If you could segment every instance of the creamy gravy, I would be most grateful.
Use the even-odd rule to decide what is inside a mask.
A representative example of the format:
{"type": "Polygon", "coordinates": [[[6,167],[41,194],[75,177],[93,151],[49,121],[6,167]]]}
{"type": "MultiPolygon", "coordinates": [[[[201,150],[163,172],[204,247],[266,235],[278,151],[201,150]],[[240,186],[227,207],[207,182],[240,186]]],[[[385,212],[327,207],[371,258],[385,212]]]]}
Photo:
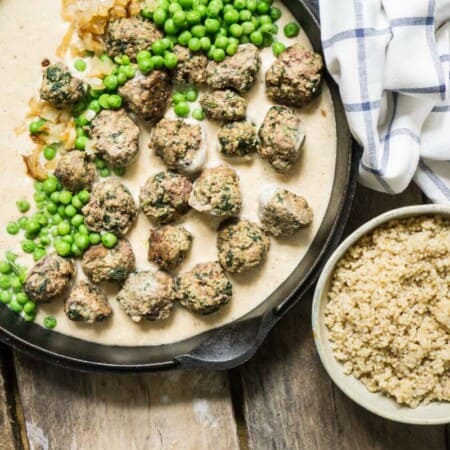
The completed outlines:
{"type": "MultiPolygon", "coordinates": [[[[239,173],[243,202],[241,217],[258,222],[257,212],[259,191],[264,184],[277,183],[306,197],[314,211],[314,221],[312,226],[288,240],[271,238],[271,248],[263,266],[247,274],[229,275],[233,285],[233,300],[217,313],[206,317],[195,315],[176,305],[170,319],[159,323],[144,321],[136,325],[122,312],[114,298],[117,288],[103,285],[109,293],[113,314],[107,321],[92,326],[71,321],[64,315],[62,302],[39,306],[36,322],[41,325],[45,316],[54,315],[59,320],[55,331],[104,344],[133,345],[157,345],[181,340],[234,320],[253,309],[272,293],[292,272],[304,256],[321,223],[330,197],[335,170],[336,134],[333,107],[328,87],[324,85],[321,96],[310,105],[299,112],[306,138],[302,156],[287,175],[278,175],[256,155],[246,162],[223,158],[216,149],[218,126],[208,121],[203,121],[208,141],[208,164],[223,160],[231,164],[239,173]]],[[[0,142],[1,162],[0,197],[2,208],[0,239],[0,255],[10,249],[21,255],[18,260],[29,267],[33,265],[32,259],[20,250],[20,237],[8,236],[4,228],[7,222],[18,218],[15,200],[24,197],[32,200],[33,189],[31,180],[26,175],[20,154],[30,151],[31,143],[26,133],[18,137],[13,130],[23,123],[29,98],[37,93],[41,78],[41,60],[45,58],[55,61],[55,52],[67,26],[60,17],[60,2],[53,0],[0,0],[0,81],[1,91],[0,114],[0,142]]],[[[181,222],[194,236],[192,251],[180,267],[180,271],[190,270],[196,263],[216,260],[216,230],[219,220],[191,211],[181,222]]],[[[160,160],[148,150],[149,133],[141,123],[140,153],[137,160],[128,170],[123,180],[137,201],[140,188],[149,176],[165,168],[160,160]]],[[[257,83],[246,96],[249,104],[248,117],[259,126],[271,104],[264,94],[264,74],[274,58],[269,47],[262,52],[263,63],[257,83]]],[[[138,269],[157,268],[147,261],[147,241],[151,224],[141,213],[129,237],[135,250],[138,269]]],[[[295,19],[283,5],[277,4],[284,13],[278,24],[281,30],[285,23],[295,19]]],[[[296,40],[310,47],[307,36],[302,32],[296,40]]],[[[286,39],[280,31],[280,39],[290,46],[295,39],[286,39]]],[[[85,277],[79,268],[78,278],[85,277]]],[[[166,115],[176,117],[170,109],[166,115]]]]}

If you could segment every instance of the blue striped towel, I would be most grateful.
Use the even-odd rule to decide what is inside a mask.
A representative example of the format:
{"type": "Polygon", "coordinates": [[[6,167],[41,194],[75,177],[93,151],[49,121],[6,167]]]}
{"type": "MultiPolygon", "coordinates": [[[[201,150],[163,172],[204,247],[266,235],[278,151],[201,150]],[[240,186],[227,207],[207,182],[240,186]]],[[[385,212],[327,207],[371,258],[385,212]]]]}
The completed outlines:
{"type": "Polygon", "coordinates": [[[369,187],[383,192],[398,193],[405,189],[413,179],[433,202],[450,203],[450,0],[319,0],[323,48],[328,69],[338,84],[352,133],[364,150],[360,168],[360,182],[369,187]]]}

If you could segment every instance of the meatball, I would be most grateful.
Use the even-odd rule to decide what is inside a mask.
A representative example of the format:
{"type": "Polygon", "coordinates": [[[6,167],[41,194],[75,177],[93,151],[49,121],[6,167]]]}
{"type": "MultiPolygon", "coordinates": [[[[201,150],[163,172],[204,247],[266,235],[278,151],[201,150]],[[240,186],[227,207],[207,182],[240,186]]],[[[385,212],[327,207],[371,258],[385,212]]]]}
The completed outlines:
{"type": "Polygon", "coordinates": [[[139,322],[144,318],[152,321],[165,319],[169,317],[174,303],[174,288],[172,278],[164,272],[160,271],[153,272],[149,271],[131,273],[120,292],[118,293],[117,298],[120,306],[127,315],[135,322],[139,322]]]}
{"type": "Polygon", "coordinates": [[[302,146],[304,142],[305,136],[300,127],[300,120],[292,110],[283,106],[274,106],[269,109],[261,126],[259,132],[260,145],[257,152],[278,172],[285,172],[289,170],[298,158],[302,146]]]}
{"type": "Polygon", "coordinates": [[[67,66],[61,63],[57,63],[47,66],[44,70],[43,75],[43,79],[40,90],[40,97],[56,108],[61,109],[69,107],[73,105],[85,95],[86,91],[86,85],[80,80],[72,76],[67,66]]]}
{"type": "Polygon", "coordinates": [[[228,88],[233,89],[241,93],[248,91],[254,83],[256,75],[260,68],[261,62],[258,48],[252,44],[239,45],[237,52],[233,56],[229,56],[219,63],[212,61],[209,62],[207,68],[207,84],[214,89],[221,89],[228,88]]]}
{"type": "Polygon", "coordinates": [[[108,231],[120,236],[126,234],[130,228],[137,214],[137,208],[128,188],[119,181],[115,179],[108,179],[95,185],[88,203],[83,207],[82,211],[85,216],[85,223],[90,230],[97,232],[108,231]]]}
{"type": "Polygon", "coordinates": [[[245,99],[235,92],[230,90],[219,90],[205,95],[201,98],[200,103],[207,118],[214,120],[225,121],[233,121],[245,119],[247,110],[247,103],[245,99]]]}
{"type": "Polygon", "coordinates": [[[108,162],[112,167],[124,167],[130,165],[137,155],[138,149],[139,128],[123,109],[117,111],[111,110],[104,110],[99,113],[92,123],[91,137],[93,138],[96,149],[100,156],[108,162]]]}
{"type": "Polygon", "coordinates": [[[162,160],[170,169],[179,170],[189,174],[197,172],[203,167],[206,159],[206,145],[203,130],[199,124],[190,123],[184,120],[173,120],[164,118],[154,127],[149,145],[162,160]]]}
{"type": "Polygon", "coordinates": [[[205,169],[197,180],[194,182],[192,191],[189,199],[189,203],[191,207],[201,212],[206,212],[215,216],[230,217],[239,214],[241,206],[241,195],[239,185],[239,178],[235,170],[226,165],[221,165],[216,167],[205,169]]]}
{"type": "Polygon", "coordinates": [[[33,301],[41,303],[48,302],[59,296],[64,294],[68,291],[75,273],[75,269],[73,263],[69,260],[54,254],[50,254],[39,261],[28,273],[24,286],[24,290],[33,301]]]}
{"type": "Polygon", "coordinates": [[[174,83],[179,84],[202,85],[206,83],[206,67],[208,63],[208,60],[206,56],[201,54],[193,54],[188,48],[176,45],[173,50],[178,59],[178,63],[172,74],[172,79],[174,83]]]}
{"type": "Polygon", "coordinates": [[[166,111],[171,93],[171,87],[169,78],[166,72],[158,70],[154,70],[149,75],[145,76],[138,75],[119,88],[119,94],[123,97],[125,104],[129,110],[152,124],[161,119],[166,111]]]}
{"type": "Polygon", "coordinates": [[[323,64],[321,55],[310,50],[304,48],[299,44],[295,44],[284,51],[271,66],[266,73],[266,91],[268,96],[274,101],[283,105],[299,107],[303,106],[312,100],[318,92],[321,80],[321,73],[323,64]]]}
{"type": "Polygon", "coordinates": [[[109,22],[106,31],[104,39],[106,50],[111,57],[120,56],[124,54],[135,60],[137,54],[142,50],[147,50],[155,40],[162,38],[162,34],[152,22],[136,17],[128,17],[109,22]]]}
{"type": "Polygon", "coordinates": [[[220,146],[220,151],[225,155],[231,157],[244,157],[252,153],[256,150],[258,144],[257,131],[255,126],[253,123],[246,121],[238,121],[224,124],[218,132],[218,138],[220,146]]]}
{"type": "Polygon", "coordinates": [[[293,234],[298,230],[311,224],[313,217],[313,212],[304,198],[283,188],[275,186],[268,186],[262,191],[259,201],[259,215],[262,226],[265,231],[275,236],[289,236],[293,234]]]}
{"type": "Polygon", "coordinates": [[[238,220],[240,221],[227,223],[220,229],[217,239],[218,257],[220,263],[225,270],[238,273],[250,270],[258,266],[263,262],[270,247],[270,241],[268,237],[260,227],[256,224],[246,220],[238,220]]]}
{"type": "Polygon", "coordinates": [[[227,304],[232,299],[232,284],[227,278],[219,263],[214,262],[196,264],[192,271],[180,274],[175,280],[176,297],[183,306],[189,310],[198,313],[206,315],[216,311],[223,305],[227,304]]]}
{"type": "Polygon", "coordinates": [[[141,189],[140,196],[140,208],[149,219],[157,223],[164,224],[176,220],[189,209],[188,201],[192,188],[191,182],[185,176],[169,171],[160,172],[149,178],[145,184],[141,189]]]}
{"type": "Polygon", "coordinates": [[[148,260],[156,264],[162,269],[170,269],[175,267],[181,263],[190,249],[192,242],[192,234],[183,227],[179,226],[166,225],[162,227],[152,230],[149,240],[148,260]]]}
{"type": "Polygon", "coordinates": [[[85,152],[76,150],[73,150],[63,155],[58,162],[54,174],[65,188],[70,191],[74,192],[85,189],[90,190],[96,177],[96,171],[95,164],[89,160],[85,152]]]}
{"type": "Polygon", "coordinates": [[[112,248],[107,248],[101,244],[90,247],[83,255],[82,264],[82,268],[84,272],[95,284],[104,281],[124,281],[135,268],[135,256],[130,242],[127,239],[123,238],[118,240],[117,244],[112,248]]]}
{"type": "Polygon", "coordinates": [[[69,319],[75,321],[83,321],[89,324],[103,320],[107,318],[112,314],[112,310],[104,293],[95,286],[85,281],[81,281],[72,291],[70,295],[65,302],[64,311],[69,319]]]}

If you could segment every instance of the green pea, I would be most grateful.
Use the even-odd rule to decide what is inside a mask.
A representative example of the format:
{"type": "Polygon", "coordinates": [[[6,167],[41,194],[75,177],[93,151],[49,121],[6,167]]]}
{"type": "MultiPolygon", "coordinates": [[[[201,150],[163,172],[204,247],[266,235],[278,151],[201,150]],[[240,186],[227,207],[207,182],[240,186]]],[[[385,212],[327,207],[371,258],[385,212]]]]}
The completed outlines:
{"type": "Polygon", "coordinates": [[[225,51],[221,48],[215,48],[212,54],[214,61],[218,62],[222,62],[225,58],[225,51]]]}
{"type": "Polygon", "coordinates": [[[181,5],[177,2],[170,2],[169,8],[168,9],[170,14],[174,14],[178,11],[182,10],[182,9],[181,5]]]}
{"type": "Polygon", "coordinates": [[[71,218],[75,216],[77,212],[76,208],[72,205],[70,204],[65,207],[65,213],[66,217],[71,218]]]}
{"type": "Polygon", "coordinates": [[[205,36],[206,37],[204,37],[200,39],[202,50],[207,52],[208,51],[210,50],[211,46],[211,42],[210,38],[205,36]]]}
{"type": "Polygon", "coordinates": [[[25,229],[25,227],[28,222],[28,218],[23,216],[24,217],[19,218],[17,222],[20,228],[21,229],[25,229]]]}
{"type": "Polygon", "coordinates": [[[275,7],[272,6],[269,12],[271,17],[273,21],[276,21],[280,19],[282,14],[281,10],[279,8],[275,7]]]}
{"type": "Polygon", "coordinates": [[[194,102],[197,100],[198,96],[198,90],[195,88],[193,87],[186,90],[185,95],[186,100],[190,102],[194,102]]]}
{"type": "Polygon", "coordinates": [[[164,43],[160,40],[155,40],[157,41],[154,41],[151,47],[153,55],[163,55],[165,50],[166,50],[164,43]]]}
{"type": "Polygon", "coordinates": [[[71,249],[71,245],[68,243],[61,240],[59,240],[54,242],[55,249],[58,255],[63,256],[68,256],[70,253],[71,249]]]}
{"type": "Polygon", "coordinates": [[[114,167],[113,170],[114,174],[118,176],[124,176],[126,172],[126,167],[114,167]]]}
{"type": "Polygon", "coordinates": [[[205,117],[203,110],[200,108],[195,108],[192,113],[192,117],[200,121],[204,119],[205,117]]]}
{"type": "Polygon", "coordinates": [[[46,250],[43,248],[36,248],[33,252],[33,259],[36,261],[38,261],[43,258],[46,254],[46,250]]]}
{"type": "Polygon", "coordinates": [[[75,256],[80,256],[84,253],[83,252],[74,242],[72,245],[71,243],[71,253],[75,256]]]}
{"type": "Polygon", "coordinates": [[[162,8],[158,8],[154,11],[153,16],[153,22],[157,25],[163,25],[167,18],[167,12],[162,8]]]}
{"type": "Polygon", "coordinates": [[[38,222],[34,220],[29,220],[25,226],[25,231],[31,235],[35,235],[36,234],[40,231],[41,227],[41,224],[38,222]]]}
{"type": "Polygon", "coordinates": [[[200,23],[201,21],[201,14],[200,12],[196,10],[191,10],[193,11],[188,11],[186,14],[186,19],[189,25],[196,25],[200,23]]]}
{"type": "Polygon", "coordinates": [[[264,40],[263,33],[262,35],[261,31],[258,30],[253,32],[250,35],[250,39],[253,44],[257,46],[261,46],[263,44],[264,40]]]}
{"type": "Polygon", "coordinates": [[[164,67],[164,60],[163,56],[159,55],[156,55],[151,57],[151,60],[155,69],[160,69],[164,67]]]}
{"type": "Polygon", "coordinates": [[[12,268],[10,262],[3,260],[1,261],[0,262],[0,273],[5,274],[7,274],[11,272],[12,268]]]}
{"type": "Polygon", "coordinates": [[[20,292],[22,289],[22,285],[23,283],[20,278],[16,276],[12,276],[10,279],[10,285],[14,292],[20,292]]]}
{"type": "Polygon", "coordinates": [[[180,117],[187,117],[189,114],[190,109],[188,103],[184,101],[182,101],[175,105],[174,108],[175,114],[180,117]]]}
{"type": "Polygon", "coordinates": [[[12,262],[13,262],[17,259],[17,255],[13,252],[11,251],[7,251],[6,254],[6,260],[12,262]]]}
{"type": "Polygon", "coordinates": [[[29,314],[33,313],[36,309],[36,305],[34,302],[30,301],[29,301],[24,304],[23,309],[25,313],[29,314]]]}
{"type": "Polygon", "coordinates": [[[234,24],[238,22],[239,20],[239,13],[237,10],[233,9],[231,9],[224,14],[224,19],[225,23],[230,24],[234,24]]]}
{"type": "Polygon", "coordinates": [[[285,50],[286,46],[281,42],[275,42],[272,44],[272,48],[273,54],[277,57],[285,50]]]}
{"type": "Polygon", "coordinates": [[[90,244],[89,237],[85,235],[79,234],[75,234],[74,238],[74,242],[77,246],[79,248],[82,250],[86,249],[90,244]]]}
{"type": "Polygon", "coordinates": [[[78,193],[78,197],[83,204],[85,204],[89,201],[90,197],[90,193],[88,191],[84,190],[78,193]]]}
{"type": "Polygon", "coordinates": [[[0,301],[5,304],[9,304],[12,299],[12,294],[11,292],[6,290],[2,290],[0,293],[0,301]]]}
{"type": "Polygon", "coordinates": [[[101,235],[98,233],[90,233],[89,236],[89,240],[92,245],[96,245],[100,243],[101,241],[101,235]]]}
{"type": "Polygon", "coordinates": [[[244,9],[240,11],[239,16],[240,22],[243,22],[251,20],[252,14],[249,10],[245,9],[244,9]]]}
{"type": "Polygon", "coordinates": [[[16,300],[13,298],[9,304],[9,308],[13,311],[17,313],[21,313],[23,309],[22,305],[16,300]]]}
{"type": "Polygon", "coordinates": [[[204,24],[207,32],[212,34],[217,32],[219,30],[220,26],[220,21],[216,19],[212,18],[209,18],[205,20],[204,24]]]}
{"type": "Polygon", "coordinates": [[[192,37],[191,31],[185,30],[178,36],[178,43],[184,46],[187,46],[189,41],[192,37]]]}
{"type": "Polygon", "coordinates": [[[141,16],[147,19],[149,19],[151,20],[153,16],[153,12],[147,8],[143,8],[140,12],[141,16]]]}
{"type": "Polygon", "coordinates": [[[184,11],[182,10],[179,10],[175,11],[172,17],[175,26],[182,28],[185,24],[186,20],[186,15],[184,11]]]}
{"type": "Polygon", "coordinates": [[[100,170],[100,176],[103,177],[107,177],[111,175],[111,172],[109,168],[106,167],[100,170]]]}
{"type": "Polygon", "coordinates": [[[241,24],[242,29],[243,33],[244,34],[248,35],[252,33],[255,29],[255,27],[253,23],[249,21],[246,21],[241,24]]]}
{"type": "Polygon", "coordinates": [[[30,123],[29,128],[29,132],[32,134],[38,134],[44,131],[43,129],[46,122],[47,121],[41,118],[30,123]]]}
{"type": "Polygon", "coordinates": [[[103,81],[103,83],[105,86],[107,90],[113,91],[117,89],[118,85],[118,81],[116,76],[111,74],[111,75],[106,76],[103,81]]]}
{"type": "Polygon", "coordinates": [[[43,235],[39,237],[39,244],[44,247],[47,247],[51,242],[50,237],[47,235],[43,235]]]}
{"type": "Polygon", "coordinates": [[[33,253],[33,252],[36,248],[36,247],[35,243],[31,240],[27,239],[28,240],[23,241],[21,245],[22,246],[22,250],[26,253],[33,253]]]}
{"type": "Polygon", "coordinates": [[[55,147],[51,146],[45,146],[43,150],[43,155],[46,160],[52,160],[55,158],[56,154],[57,151],[55,147]]]}
{"type": "Polygon", "coordinates": [[[16,294],[15,298],[21,305],[25,305],[29,300],[29,298],[25,292],[20,292],[16,294]]]}
{"type": "Polygon", "coordinates": [[[43,323],[45,328],[50,329],[51,329],[55,328],[57,324],[57,320],[56,318],[52,316],[47,316],[49,317],[45,317],[43,323]]]}
{"type": "Polygon", "coordinates": [[[84,219],[83,215],[79,214],[75,214],[71,219],[71,223],[74,227],[78,227],[84,223],[84,219]]]}
{"type": "Polygon", "coordinates": [[[71,230],[71,226],[69,222],[65,221],[60,222],[57,227],[58,233],[61,237],[62,236],[69,234],[71,230]]]}
{"type": "Polygon", "coordinates": [[[26,200],[20,200],[16,202],[17,207],[20,212],[23,213],[27,212],[30,208],[30,203],[26,200]]]}
{"type": "Polygon", "coordinates": [[[89,231],[86,225],[84,223],[82,224],[78,227],[78,231],[80,234],[89,235],[89,231]]]}
{"type": "Polygon", "coordinates": [[[137,53],[136,58],[137,62],[142,61],[142,60],[151,58],[151,53],[147,50],[142,50],[137,53]]]}
{"type": "Polygon", "coordinates": [[[165,52],[164,59],[164,65],[168,70],[173,69],[177,66],[178,62],[178,58],[174,53],[170,52],[165,52]]]}
{"type": "Polygon", "coordinates": [[[20,229],[19,225],[17,223],[13,222],[9,222],[7,225],[6,229],[8,234],[15,235],[19,233],[20,229]]]}
{"type": "Polygon", "coordinates": [[[48,177],[43,183],[43,190],[48,194],[50,194],[56,191],[58,186],[58,184],[57,179],[53,177],[48,177]]]}
{"type": "Polygon", "coordinates": [[[113,233],[107,232],[108,233],[104,233],[101,238],[102,244],[107,248],[111,248],[115,246],[116,244],[118,239],[117,238],[113,233]]]}
{"type": "Polygon", "coordinates": [[[172,97],[172,100],[173,104],[177,104],[181,102],[185,102],[186,100],[186,96],[181,92],[175,92],[172,97]]]}
{"type": "Polygon", "coordinates": [[[300,30],[299,26],[294,22],[292,22],[285,25],[283,30],[286,37],[291,38],[295,37],[299,34],[300,30]]]}
{"type": "Polygon", "coordinates": [[[231,43],[227,46],[226,51],[227,55],[231,56],[235,54],[237,52],[238,46],[236,43],[231,43]]]}
{"type": "Polygon", "coordinates": [[[100,104],[102,108],[107,109],[109,108],[109,99],[110,95],[108,94],[102,94],[99,98],[99,104],[100,104]]]}
{"type": "Polygon", "coordinates": [[[85,61],[81,59],[77,59],[74,63],[74,66],[77,71],[82,72],[86,70],[87,66],[86,62],[85,61]]]}
{"type": "Polygon", "coordinates": [[[189,49],[193,52],[196,52],[200,50],[201,48],[201,44],[200,39],[196,37],[193,37],[189,40],[188,45],[189,49]]]}
{"type": "Polygon", "coordinates": [[[73,236],[71,234],[67,234],[69,235],[66,235],[61,238],[62,240],[63,241],[70,244],[73,244],[74,240],[73,236]]]}
{"type": "Polygon", "coordinates": [[[171,35],[176,35],[178,31],[178,27],[175,24],[172,18],[168,18],[164,23],[164,30],[166,34],[171,35]]]}
{"type": "Polygon", "coordinates": [[[192,8],[193,4],[193,0],[178,0],[179,3],[184,10],[192,8]]]}
{"type": "Polygon", "coordinates": [[[270,5],[268,2],[264,1],[258,1],[257,4],[257,10],[260,14],[264,14],[270,11],[270,5]]]}
{"type": "Polygon", "coordinates": [[[245,8],[246,8],[247,4],[246,0],[234,0],[234,2],[233,4],[235,9],[241,10],[245,8]]]}
{"type": "Polygon", "coordinates": [[[64,190],[59,194],[59,203],[64,204],[62,205],[67,205],[71,202],[72,198],[72,194],[70,191],[64,190]]]}
{"type": "Polygon", "coordinates": [[[36,314],[34,313],[26,314],[28,313],[23,313],[22,318],[27,322],[33,322],[35,320],[36,314]]]}
{"type": "Polygon", "coordinates": [[[60,194],[59,192],[55,192],[50,195],[50,200],[56,204],[59,203],[59,198],[60,194]]]}
{"type": "Polygon", "coordinates": [[[108,100],[108,105],[110,109],[119,109],[122,105],[122,98],[120,95],[114,94],[112,96],[111,94],[108,100]]]}
{"type": "Polygon", "coordinates": [[[9,289],[11,286],[11,277],[7,275],[3,274],[1,275],[0,276],[0,289],[9,289]]]}
{"type": "Polygon", "coordinates": [[[228,38],[224,36],[218,36],[216,39],[214,44],[216,48],[223,49],[224,49],[227,47],[228,43],[228,38]]]}
{"type": "Polygon", "coordinates": [[[72,206],[78,210],[82,208],[83,204],[79,198],[78,195],[73,196],[73,197],[71,202],[72,206]]]}

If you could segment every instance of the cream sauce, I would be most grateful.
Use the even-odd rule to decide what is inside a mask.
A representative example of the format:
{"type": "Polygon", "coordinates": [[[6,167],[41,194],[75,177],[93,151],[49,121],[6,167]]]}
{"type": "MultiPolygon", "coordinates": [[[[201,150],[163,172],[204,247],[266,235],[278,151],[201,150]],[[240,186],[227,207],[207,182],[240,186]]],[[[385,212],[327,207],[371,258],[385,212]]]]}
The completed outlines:
{"type": "MultiPolygon", "coordinates": [[[[130,345],[153,345],[169,343],[187,338],[236,319],[253,309],[272,293],[292,272],[306,253],[321,223],[330,197],[335,170],[336,136],[333,106],[328,88],[324,85],[320,97],[299,113],[306,139],[302,155],[288,175],[278,175],[256,155],[248,162],[223,158],[217,151],[217,125],[208,121],[202,121],[208,140],[208,164],[222,160],[228,162],[238,171],[243,198],[242,217],[258,222],[258,197],[263,185],[277,183],[306,197],[314,211],[314,221],[312,226],[288,240],[271,238],[271,249],[263,266],[247,274],[229,276],[233,284],[233,300],[217,313],[205,317],[192,314],[176,304],[170,319],[157,323],[145,321],[136,325],[122,311],[113,297],[117,289],[106,285],[114,315],[105,322],[89,326],[71,321],[64,315],[62,302],[40,306],[36,322],[41,325],[44,317],[51,314],[58,318],[56,331],[80,338],[105,344],[130,345]]],[[[14,202],[22,196],[32,200],[32,181],[26,176],[20,155],[29,151],[32,145],[27,135],[16,136],[14,129],[22,123],[26,113],[28,99],[36,93],[41,79],[41,59],[48,58],[53,61],[56,48],[67,26],[60,17],[60,2],[53,0],[0,0],[0,81],[1,91],[0,114],[0,144],[1,160],[0,199],[2,206],[2,225],[19,217],[14,202]]],[[[192,251],[180,267],[180,271],[190,270],[196,263],[216,260],[216,231],[219,220],[191,211],[181,222],[194,236],[192,251]]],[[[165,168],[160,160],[148,150],[149,132],[142,123],[139,158],[128,170],[123,180],[137,201],[140,188],[149,176],[165,168]]],[[[262,51],[263,64],[257,82],[246,96],[249,104],[248,117],[259,126],[271,104],[264,94],[264,74],[274,58],[270,48],[262,51]]],[[[147,241],[151,225],[141,213],[129,237],[135,250],[138,269],[156,269],[147,259],[147,241]]],[[[20,251],[20,238],[8,236],[3,225],[0,232],[0,254],[12,249],[20,255],[20,261],[31,267],[34,262],[20,251]]],[[[303,32],[295,40],[285,38],[280,30],[280,40],[290,45],[296,40],[310,47],[308,39],[303,32]]],[[[283,5],[277,4],[284,12],[279,27],[295,19],[283,5]]],[[[173,110],[168,110],[168,116],[174,117],[173,110]]],[[[79,268],[78,278],[85,277],[79,268]]]]}

